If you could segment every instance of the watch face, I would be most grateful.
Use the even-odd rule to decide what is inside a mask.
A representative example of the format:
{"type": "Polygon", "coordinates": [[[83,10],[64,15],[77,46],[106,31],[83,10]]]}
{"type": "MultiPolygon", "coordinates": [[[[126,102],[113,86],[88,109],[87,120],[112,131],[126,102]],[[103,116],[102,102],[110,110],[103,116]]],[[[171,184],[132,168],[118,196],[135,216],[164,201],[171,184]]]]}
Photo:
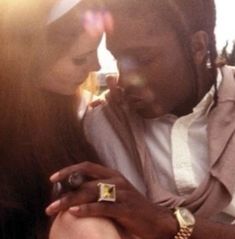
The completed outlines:
{"type": "Polygon", "coordinates": [[[184,208],[179,208],[180,213],[185,222],[188,226],[194,225],[195,223],[195,219],[193,215],[188,209],[184,208]]]}

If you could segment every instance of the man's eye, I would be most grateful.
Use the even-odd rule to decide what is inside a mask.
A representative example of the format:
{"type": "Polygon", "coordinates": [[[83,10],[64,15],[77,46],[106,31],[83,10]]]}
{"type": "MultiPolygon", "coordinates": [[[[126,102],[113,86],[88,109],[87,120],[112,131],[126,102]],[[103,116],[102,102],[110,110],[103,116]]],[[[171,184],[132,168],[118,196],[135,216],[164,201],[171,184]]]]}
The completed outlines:
{"type": "Polygon", "coordinates": [[[141,57],[136,57],[135,60],[138,65],[145,65],[150,64],[154,62],[156,58],[153,56],[145,56],[147,57],[143,56],[139,56],[141,57]]]}
{"type": "Polygon", "coordinates": [[[127,56],[122,56],[116,55],[115,58],[118,62],[121,62],[126,64],[136,66],[134,67],[144,66],[152,63],[155,62],[156,58],[155,56],[148,55],[142,54],[144,55],[127,56]]]}
{"type": "Polygon", "coordinates": [[[76,65],[82,65],[86,63],[87,63],[87,58],[85,57],[77,57],[76,59],[76,57],[72,59],[73,63],[76,65]]]}

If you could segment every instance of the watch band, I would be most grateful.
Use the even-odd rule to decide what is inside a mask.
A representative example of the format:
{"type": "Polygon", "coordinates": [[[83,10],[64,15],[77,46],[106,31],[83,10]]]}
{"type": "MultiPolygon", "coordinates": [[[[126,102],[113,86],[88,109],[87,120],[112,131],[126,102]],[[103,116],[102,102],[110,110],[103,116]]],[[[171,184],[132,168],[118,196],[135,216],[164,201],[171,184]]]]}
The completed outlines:
{"type": "Polygon", "coordinates": [[[174,236],[174,239],[186,239],[190,238],[191,234],[192,236],[193,228],[183,227],[181,227],[177,234],[174,236]]]}
{"type": "Polygon", "coordinates": [[[174,239],[189,239],[191,236],[194,228],[195,222],[195,218],[193,214],[186,208],[180,207],[176,207],[174,213],[175,217],[177,220],[180,228],[178,232],[174,237],[174,239]]]}

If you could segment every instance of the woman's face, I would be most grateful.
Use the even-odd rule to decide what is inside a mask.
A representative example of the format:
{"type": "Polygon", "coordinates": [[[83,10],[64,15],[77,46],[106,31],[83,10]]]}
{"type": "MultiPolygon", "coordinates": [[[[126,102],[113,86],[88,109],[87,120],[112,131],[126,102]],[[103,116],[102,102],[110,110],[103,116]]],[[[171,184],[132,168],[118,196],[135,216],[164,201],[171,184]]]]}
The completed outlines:
{"type": "Polygon", "coordinates": [[[65,95],[72,95],[76,93],[78,86],[84,82],[88,76],[89,72],[99,70],[100,67],[97,56],[97,48],[101,38],[103,29],[100,29],[97,23],[97,12],[91,11],[90,5],[93,2],[87,1],[82,1],[81,3],[60,18],[53,22],[47,26],[46,43],[46,49],[43,49],[43,59],[45,59],[42,64],[44,65],[43,69],[43,73],[40,78],[40,82],[39,87],[46,90],[65,95]]]}
{"type": "Polygon", "coordinates": [[[98,71],[100,67],[97,57],[97,47],[100,40],[100,36],[92,37],[87,33],[83,32],[82,34],[76,37],[71,46],[67,49],[65,53],[58,57],[55,61],[51,63],[47,70],[43,75],[40,82],[40,87],[47,90],[57,93],[65,95],[71,95],[75,94],[76,90],[86,79],[90,71],[98,71]]]}
{"type": "Polygon", "coordinates": [[[51,43],[52,47],[48,52],[53,54],[53,50],[57,52],[55,57],[48,55],[48,57],[53,59],[49,63],[41,78],[39,86],[44,89],[57,93],[65,95],[74,95],[79,85],[83,83],[88,76],[89,72],[99,70],[100,66],[97,57],[97,47],[101,39],[101,35],[92,36],[88,33],[84,31],[77,34],[70,33],[66,30],[63,34],[55,36],[61,42],[57,46],[53,46],[53,42],[51,43]],[[60,47],[62,53],[60,53],[60,47]]]}

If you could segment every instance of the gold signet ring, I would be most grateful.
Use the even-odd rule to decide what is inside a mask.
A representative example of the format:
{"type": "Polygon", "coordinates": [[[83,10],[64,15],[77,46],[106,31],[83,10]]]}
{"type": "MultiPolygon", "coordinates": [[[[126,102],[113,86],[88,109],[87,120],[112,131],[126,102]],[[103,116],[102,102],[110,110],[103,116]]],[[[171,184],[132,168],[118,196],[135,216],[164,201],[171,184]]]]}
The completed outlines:
{"type": "Polygon", "coordinates": [[[115,202],[116,200],[116,186],[113,184],[102,183],[98,183],[97,185],[99,188],[99,195],[98,202],[106,201],[111,202],[115,202]]]}

